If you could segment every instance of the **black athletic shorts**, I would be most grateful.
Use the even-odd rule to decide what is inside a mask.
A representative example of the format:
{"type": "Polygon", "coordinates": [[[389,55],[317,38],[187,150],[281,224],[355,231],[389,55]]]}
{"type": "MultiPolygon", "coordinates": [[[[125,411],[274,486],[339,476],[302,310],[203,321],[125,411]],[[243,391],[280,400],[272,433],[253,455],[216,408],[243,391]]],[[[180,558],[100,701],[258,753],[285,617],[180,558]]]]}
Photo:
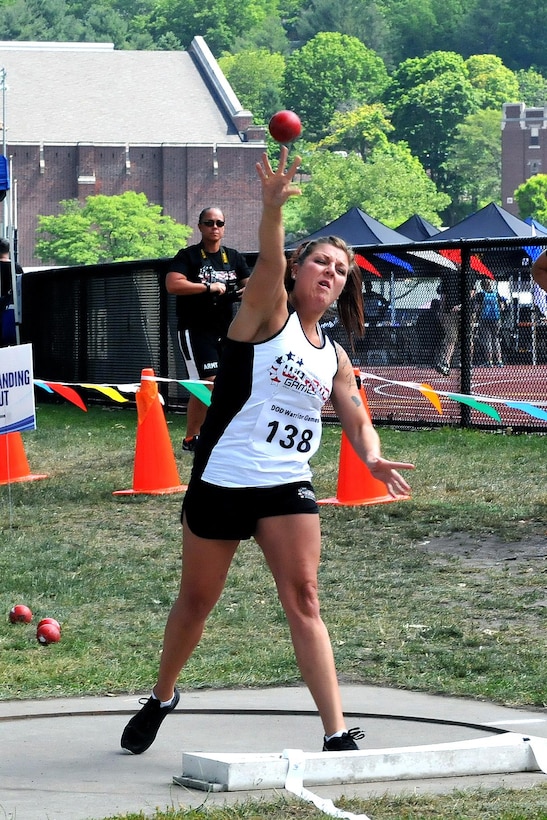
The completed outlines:
{"type": "Polygon", "coordinates": [[[204,330],[189,329],[178,331],[179,346],[185,362],[189,378],[204,380],[217,374],[222,350],[222,339],[217,333],[204,330]]]}
{"type": "Polygon", "coordinates": [[[296,514],[319,514],[313,485],[307,481],[293,483],[267,488],[225,488],[199,480],[190,481],[183,503],[181,517],[185,514],[189,528],[196,535],[203,538],[219,540],[244,540],[254,535],[259,520],[266,517],[296,514]]]}

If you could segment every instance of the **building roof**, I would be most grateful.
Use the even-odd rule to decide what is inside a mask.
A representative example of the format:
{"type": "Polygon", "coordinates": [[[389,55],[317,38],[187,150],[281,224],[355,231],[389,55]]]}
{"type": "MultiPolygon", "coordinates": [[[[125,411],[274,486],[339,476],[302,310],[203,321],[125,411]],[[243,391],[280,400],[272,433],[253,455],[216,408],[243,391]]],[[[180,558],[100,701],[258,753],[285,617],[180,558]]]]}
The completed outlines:
{"type": "MultiPolygon", "coordinates": [[[[0,65],[6,71],[6,131],[8,144],[72,144],[76,143],[133,144],[241,143],[241,137],[231,115],[239,102],[226,82],[216,82],[214,74],[204,64],[199,51],[136,51],[114,50],[112,44],[24,42],[0,42],[0,65]]],[[[215,62],[201,38],[197,38],[211,58],[215,62]]]]}

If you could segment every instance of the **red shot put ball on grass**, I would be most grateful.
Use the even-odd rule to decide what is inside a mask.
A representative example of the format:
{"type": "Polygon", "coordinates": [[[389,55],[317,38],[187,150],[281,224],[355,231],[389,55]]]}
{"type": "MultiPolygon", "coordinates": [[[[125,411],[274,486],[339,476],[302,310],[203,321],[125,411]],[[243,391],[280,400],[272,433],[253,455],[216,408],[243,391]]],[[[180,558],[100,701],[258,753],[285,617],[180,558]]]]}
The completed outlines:
{"type": "Polygon", "coordinates": [[[36,637],[38,642],[43,645],[46,645],[60,641],[61,637],[61,633],[60,629],[56,624],[50,623],[45,623],[40,626],[37,629],[36,637]]]}
{"type": "Polygon", "coordinates": [[[281,110],[272,116],[269,122],[269,131],[273,139],[278,142],[284,144],[289,143],[297,139],[300,135],[302,131],[302,125],[300,119],[297,114],[289,110],[281,110]]]}
{"type": "Polygon", "coordinates": [[[31,623],[33,615],[32,612],[28,606],[21,604],[13,606],[9,613],[9,621],[12,623],[22,622],[23,623],[31,623]]]}

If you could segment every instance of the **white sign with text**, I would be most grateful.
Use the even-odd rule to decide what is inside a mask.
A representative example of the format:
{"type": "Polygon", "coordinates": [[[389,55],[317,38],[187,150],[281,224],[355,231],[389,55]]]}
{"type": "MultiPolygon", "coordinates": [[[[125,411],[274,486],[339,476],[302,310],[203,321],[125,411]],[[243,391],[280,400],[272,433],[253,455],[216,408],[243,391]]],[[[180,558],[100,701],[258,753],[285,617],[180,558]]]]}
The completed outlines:
{"type": "Polygon", "coordinates": [[[25,344],[0,349],[0,434],[36,429],[36,420],[33,377],[32,350],[32,345],[25,344]]]}

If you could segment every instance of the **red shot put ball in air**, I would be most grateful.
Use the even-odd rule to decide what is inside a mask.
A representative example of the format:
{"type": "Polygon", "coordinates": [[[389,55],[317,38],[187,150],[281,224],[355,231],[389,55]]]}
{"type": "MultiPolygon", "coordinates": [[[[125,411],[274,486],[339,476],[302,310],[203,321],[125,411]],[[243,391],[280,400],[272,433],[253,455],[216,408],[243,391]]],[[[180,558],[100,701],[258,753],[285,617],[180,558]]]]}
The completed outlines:
{"type": "Polygon", "coordinates": [[[298,138],[302,131],[302,125],[300,119],[297,114],[289,110],[281,110],[272,116],[269,122],[269,131],[273,139],[279,143],[284,144],[292,142],[298,138]]]}
{"type": "Polygon", "coordinates": [[[33,616],[32,612],[28,606],[21,604],[13,606],[9,613],[9,619],[11,623],[15,623],[19,622],[26,623],[30,623],[33,616]]]}
{"type": "Polygon", "coordinates": [[[45,623],[37,628],[36,638],[41,645],[46,645],[60,641],[61,636],[61,632],[59,627],[53,623],[45,623]]]}

